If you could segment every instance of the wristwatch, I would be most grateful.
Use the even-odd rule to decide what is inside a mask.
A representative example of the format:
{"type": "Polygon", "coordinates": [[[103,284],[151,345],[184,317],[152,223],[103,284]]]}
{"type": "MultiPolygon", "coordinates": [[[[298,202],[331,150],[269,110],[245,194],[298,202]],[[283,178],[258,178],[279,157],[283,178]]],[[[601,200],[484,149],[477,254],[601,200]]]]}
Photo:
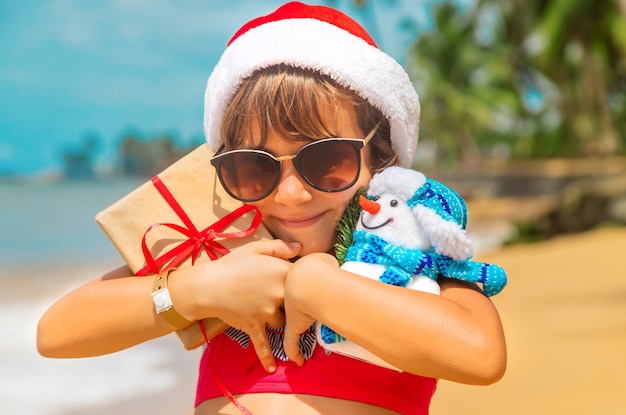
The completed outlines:
{"type": "Polygon", "coordinates": [[[171,268],[166,271],[157,275],[155,278],[153,286],[152,298],[156,313],[160,315],[174,327],[178,330],[183,330],[195,323],[186,319],[177,312],[174,307],[167,287],[167,281],[169,274],[176,268],[171,268]]]}

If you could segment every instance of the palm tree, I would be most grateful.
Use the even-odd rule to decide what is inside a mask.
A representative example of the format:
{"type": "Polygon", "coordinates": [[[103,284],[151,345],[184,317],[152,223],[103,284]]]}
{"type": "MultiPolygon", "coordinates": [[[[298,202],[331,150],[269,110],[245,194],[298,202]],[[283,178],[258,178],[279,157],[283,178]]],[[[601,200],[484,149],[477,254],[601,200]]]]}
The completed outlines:
{"type": "Polygon", "coordinates": [[[410,68],[425,105],[423,123],[447,154],[456,157],[472,156],[474,149],[492,145],[495,140],[509,142],[514,156],[550,156],[604,154],[615,154],[623,150],[626,129],[626,0],[608,0],[601,2],[590,0],[567,1],[555,0],[523,1],[477,0],[473,8],[463,16],[453,4],[438,5],[434,10],[435,31],[420,36],[413,49],[410,68]],[[509,128],[508,138],[502,128],[509,128]]]}
{"type": "MultiPolygon", "coordinates": [[[[625,111],[626,77],[626,21],[617,0],[580,0],[574,1],[544,0],[545,6],[536,30],[545,45],[535,60],[537,65],[558,87],[560,94],[559,106],[563,122],[564,134],[575,139],[579,151],[588,155],[604,155],[620,153],[624,146],[616,120],[620,118],[623,124],[625,111]]],[[[624,132],[623,126],[620,132],[623,138],[624,132]]]]}
{"type": "Polygon", "coordinates": [[[459,160],[471,162],[480,156],[482,146],[491,146],[501,141],[510,141],[518,122],[518,114],[523,108],[514,85],[512,67],[498,56],[502,53],[502,44],[478,36],[479,22],[475,12],[463,13],[455,3],[447,2],[438,4],[433,7],[434,28],[432,32],[422,33],[410,51],[408,69],[422,99],[422,137],[435,139],[440,152],[440,156],[449,161],[459,160]]]}

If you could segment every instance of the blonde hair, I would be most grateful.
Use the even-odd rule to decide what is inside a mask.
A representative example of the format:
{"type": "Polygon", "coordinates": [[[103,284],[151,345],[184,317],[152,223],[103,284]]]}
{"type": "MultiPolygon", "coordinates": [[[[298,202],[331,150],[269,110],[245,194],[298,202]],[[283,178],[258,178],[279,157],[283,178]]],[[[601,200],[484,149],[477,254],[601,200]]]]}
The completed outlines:
{"type": "Polygon", "coordinates": [[[334,107],[341,103],[348,103],[354,106],[359,127],[363,132],[369,132],[380,122],[376,133],[368,145],[371,147],[373,165],[369,167],[373,173],[397,162],[397,156],[393,150],[390,141],[389,123],[380,110],[373,107],[354,92],[338,85],[327,76],[315,71],[283,65],[279,65],[261,69],[245,79],[227,108],[222,121],[221,136],[226,150],[240,148],[243,144],[244,138],[249,137],[253,125],[260,127],[262,146],[270,130],[285,138],[290,137],[296,140],[310,140],[337,136],[337,132],[331,130],[325,125],[321,110],[325,105],[334,107]]]}

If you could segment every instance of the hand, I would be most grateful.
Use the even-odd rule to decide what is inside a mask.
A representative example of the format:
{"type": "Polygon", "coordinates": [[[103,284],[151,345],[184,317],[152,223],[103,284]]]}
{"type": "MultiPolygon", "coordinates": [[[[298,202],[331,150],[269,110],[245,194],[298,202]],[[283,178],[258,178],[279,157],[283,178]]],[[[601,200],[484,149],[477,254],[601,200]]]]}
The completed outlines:
{"type": "Polygon", "coordinates": [[[300,259],[293,265],[288,274],[285,286],[285,310],[286,320],[284,342],[284,349],[288,358],[301,366],[305,363],[305,359],[299,348],[300,335],[306,331],[317,319],[313,316],[316,302],[315,297],[315,286],[320,284],[320,276],[333,275],[333,271],[338,268],[337,260],[330,255],[317,253],[308,255],[300,259]]]}
{"type": "MultiPolygon", "coordinates": [[[[186,284],[187,301],[181,301],[182,304],[191,304],[186,311],[188,316],[198,320],[209,317],[217,317],[227,324],[248,334],[259,358],[265,369],[270,372],[275,371],[275,363],[265,329],[267,325],[278,328],[284,324],[285,319],[282,310],[284,299],[284,287],[286,275],[292,265],[288,260],[297,255],[300,249],[300,244],[289,244],[281,240],[251,242],[238,248],[218,260],[178,270],[173,280],[180,281],[181,286],[186,284]]],[[[185,317],[185,310],[181,304],[180,313],[185,317]]]]}

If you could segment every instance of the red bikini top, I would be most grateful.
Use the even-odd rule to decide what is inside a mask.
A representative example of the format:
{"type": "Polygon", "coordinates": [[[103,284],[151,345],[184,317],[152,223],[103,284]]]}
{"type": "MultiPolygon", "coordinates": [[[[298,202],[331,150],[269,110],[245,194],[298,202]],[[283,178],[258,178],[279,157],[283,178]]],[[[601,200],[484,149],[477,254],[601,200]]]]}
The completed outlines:
{"type": "Polygon", "coordinates": [[[232,394],[259,393],[267,392],[309,394],[358,401],[386,408],[406,415],[427,415],[430,402],[436,388],[437,380],[391,370],[333,353],[327,354],[319,345],[315,347],[313,354],[302,367],[298,367],[295,363],[276,359],[277,370],[271,374],[266,372],[258,360],[252,345],[244,349],[237,342],[223,334],[213,339],[203,354],[200,365],[196,402],[196,406],[208,399],[225,396],[219,384],[232,394]]]}

